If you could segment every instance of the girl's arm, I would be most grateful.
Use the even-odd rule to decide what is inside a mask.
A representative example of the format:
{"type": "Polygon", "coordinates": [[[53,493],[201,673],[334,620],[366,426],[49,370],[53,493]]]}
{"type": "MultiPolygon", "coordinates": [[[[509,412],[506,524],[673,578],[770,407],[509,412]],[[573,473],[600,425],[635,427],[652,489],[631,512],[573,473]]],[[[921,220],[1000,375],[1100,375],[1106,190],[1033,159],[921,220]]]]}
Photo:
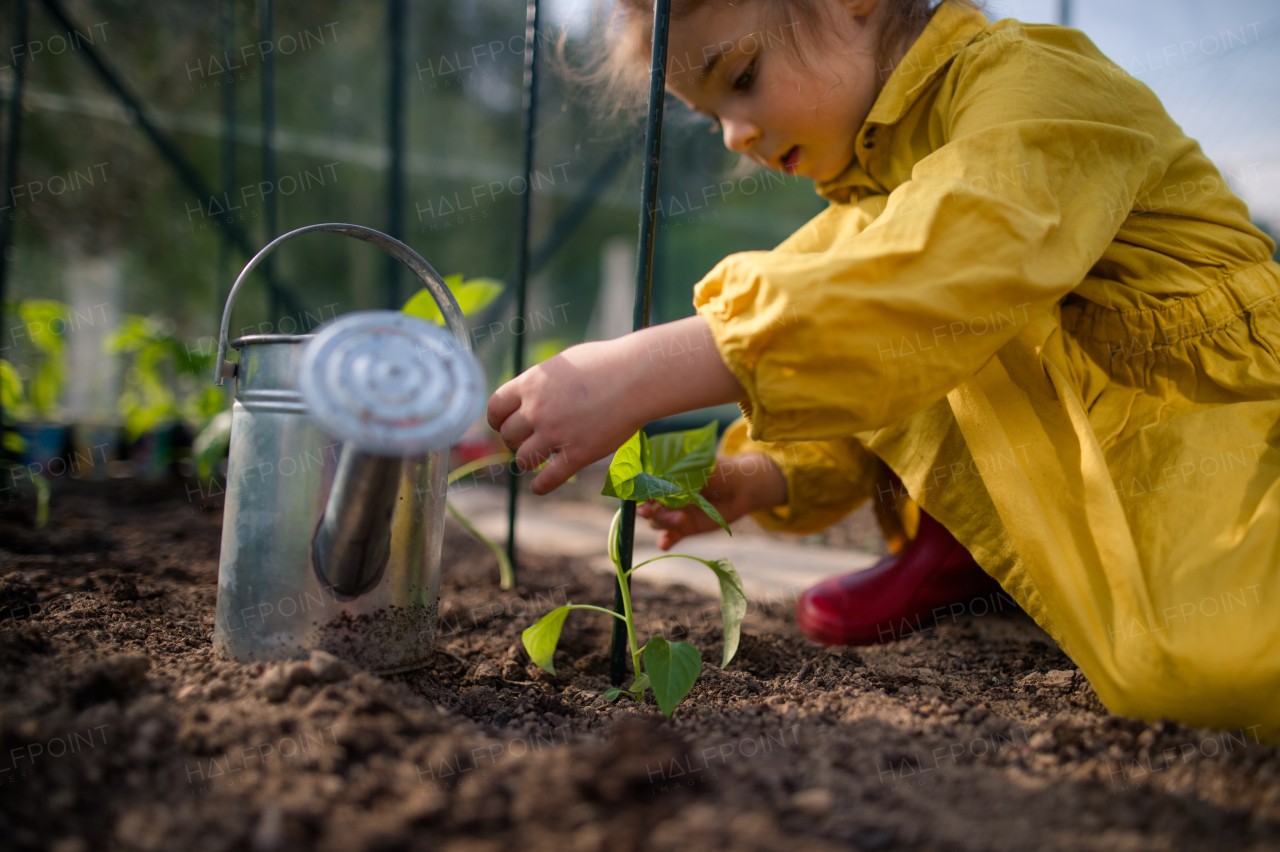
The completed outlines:
{"type": "Polygon", "coordinates": [[[699,408],[733,402],[745,397],[743,388],[718,354],[704,318],[696,316],[644,329],[613,340],[583,343],[531,368],[496,390],[488,405],[488,421],[514,453],[520,470],[530,471],[547,462],[529,486],[533,494],[547,494],[583,467],[608,455],[651,420],[699,408]]]}

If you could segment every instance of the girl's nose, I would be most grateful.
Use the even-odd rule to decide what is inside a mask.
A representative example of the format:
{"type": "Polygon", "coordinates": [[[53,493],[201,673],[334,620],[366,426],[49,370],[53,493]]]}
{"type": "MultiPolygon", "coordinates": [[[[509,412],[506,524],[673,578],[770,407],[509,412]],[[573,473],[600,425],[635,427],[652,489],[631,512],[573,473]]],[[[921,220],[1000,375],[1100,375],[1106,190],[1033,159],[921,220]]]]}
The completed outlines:
{"type": "Polygon", "coordinates": [[[727,148],[736,153],[744,153],[758,141],[762,134],[760,128],[748,121],[739,119],[727,118],[722,116],[720,120],[722,124],[724,143],[727,148]]]}

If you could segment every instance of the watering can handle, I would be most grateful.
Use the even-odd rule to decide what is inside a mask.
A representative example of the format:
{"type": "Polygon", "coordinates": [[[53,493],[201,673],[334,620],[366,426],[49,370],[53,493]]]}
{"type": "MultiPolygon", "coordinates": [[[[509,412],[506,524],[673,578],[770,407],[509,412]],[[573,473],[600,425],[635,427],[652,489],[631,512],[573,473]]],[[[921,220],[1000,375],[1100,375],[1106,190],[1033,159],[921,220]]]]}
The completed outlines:
{"type": "Polygon", "coordinates": [[[281,244],[303,234],[316,231],[325,231],[347,235],[373,244],[408,267],[432,294],[440,309],[450,331],[464,349],[470,350],[469,334],[460,307],[441,277],[418,253],[402,242],[374,229],[358,225],[338,223],[324,223],[306,226],[286,233],[272,240],[249,261],[236,280],[228,296],[221,321],[219,342],[215,364],[215,384],[221,386],[226,378],[234,374],[235,365],[226,361],[229,325],[235,299],[242,285],[263,258],[281,244]]]}

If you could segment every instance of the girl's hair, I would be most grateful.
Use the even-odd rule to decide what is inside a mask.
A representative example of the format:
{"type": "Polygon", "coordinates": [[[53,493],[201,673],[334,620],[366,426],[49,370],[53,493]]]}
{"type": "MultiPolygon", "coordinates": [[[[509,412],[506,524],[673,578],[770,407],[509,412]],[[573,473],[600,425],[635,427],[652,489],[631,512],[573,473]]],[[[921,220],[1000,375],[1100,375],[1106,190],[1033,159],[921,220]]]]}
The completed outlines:
{"type": "MultiPolygon", "coordinates": [[[[561,72],[593,92],[598,110],[610,116],[635,113],[646,106],[648,94],[648,74],[651,52],[653,0],[613,0],[612,9],[604,13],[602,4],[596,7],[586,63],[574,69],[565,60],[565,40],[562,35],[557,55],[561,72]]],[[[779,34],[787,49],[803,63],[804,58],[799,52],[796,34],[800,29],[819,43],[830,36],[825,26],[828,9],[823,0],[750,0],[760,11],[762,25],[779,34]]],[[[882,0],[888,7],[884,26],[877,45],[877,64],[884,70],[896,47],[920,34],[937,7],[945,2],[980,9],[977,0],[882,0]]],[[[741,5],[730,0],[671,0],[672,25],[709,4],[741,5]]]]}

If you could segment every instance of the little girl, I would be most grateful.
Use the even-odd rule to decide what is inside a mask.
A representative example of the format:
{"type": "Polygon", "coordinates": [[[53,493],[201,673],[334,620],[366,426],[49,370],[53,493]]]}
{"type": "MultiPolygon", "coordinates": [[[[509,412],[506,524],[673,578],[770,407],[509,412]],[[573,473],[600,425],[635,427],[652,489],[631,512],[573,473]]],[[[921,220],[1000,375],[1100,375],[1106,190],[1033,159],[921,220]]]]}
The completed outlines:
{"type": "MultiPolygon", "coordinates": [[[[1246,207],[1153,95],[1075,30],[987,19],[969,2],[910,0],[675,0],[672,13],[669,92],[720,124],[726,146],[766,167],[811,178],[831,206],[775,249],[727,256],[694,289],[696,316],[611,340],[581,344],[527,371],[495,392],[487,416],[526,470],[551,457],[530,488],[543,495],[617,447],[647,421],[735,400],[746,415],[726,432],[707,495],[728,520],[750,513],[770,528],[802,533],[824,528],[870,497],[909,544],[880,566],[809,589],[797,606],[801,630],[828,645],[887,641],[997,582],[1070,654],[1112,712],[1225,728],[1249,728],[1280,742],[1280,274],[1271,240],[1251,224],[1246,207]],[[719,357],[689,358],[700,339],[719,357]]],[[[643,0],[619,0],[615,81],[645,80],[652,8],[643,0]]],[[[645,506],[640,513],[663,531],[661,547],[714,526],[699,510],[645,506]]]]}

